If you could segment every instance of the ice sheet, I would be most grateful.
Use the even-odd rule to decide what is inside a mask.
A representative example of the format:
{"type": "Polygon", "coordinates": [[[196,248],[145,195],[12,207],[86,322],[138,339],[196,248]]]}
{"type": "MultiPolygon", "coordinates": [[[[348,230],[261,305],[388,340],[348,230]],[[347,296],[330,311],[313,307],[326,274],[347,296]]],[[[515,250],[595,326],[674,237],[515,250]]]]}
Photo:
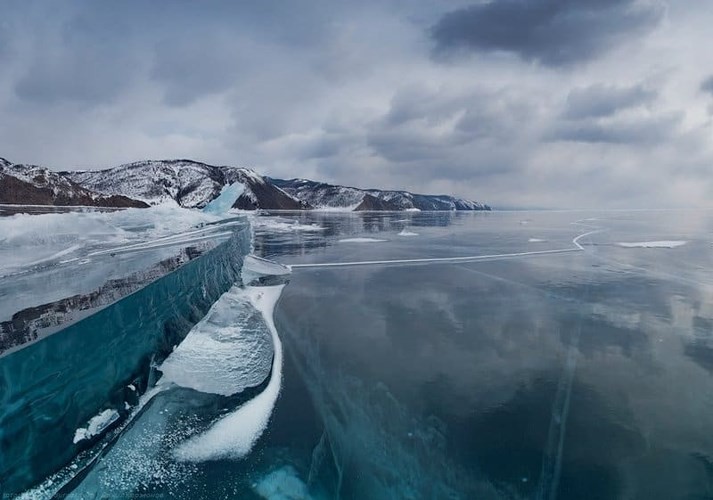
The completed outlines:
{"type": "Polygon", "coordinates": [[[21,214],[0,218],[0,277],[56,261],[67,261],[96,249],[150,242],[189,231],[197,226],[218,221],[220,217],[196,211],[163,205],[145,209],[130,209],[113,212],[76,212],[37,215],[21,214]]]}

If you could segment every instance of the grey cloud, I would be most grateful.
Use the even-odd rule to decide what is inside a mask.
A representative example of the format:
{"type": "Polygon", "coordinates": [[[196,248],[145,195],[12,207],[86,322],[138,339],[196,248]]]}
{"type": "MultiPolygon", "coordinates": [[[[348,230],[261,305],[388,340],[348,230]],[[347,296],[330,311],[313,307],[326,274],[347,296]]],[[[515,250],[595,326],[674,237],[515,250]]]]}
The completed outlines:
{"type": "Polygon", "coordinates": [[[149,157],[190,157],[216,164],[252,165],[261,173],[287,177],[301,176],[340,183],[454,193],[498,204],[545,206],[605,205],[625,191],[642,203],[653,194],[669,203],[706,204],[710,198],[697,193],[698,186],[711,184],[707,169],[711,161],[711,124],[700,114],[701,97],[677,90],[691,85],[691,68],[682,66],[689,58],[704,56],[705,18],[700,33],[693,33],[681,8],[667,10],[667,30],[656,31],[651,44],[631,43],[620,51],[608,50],[654,28],[661,14],[654,0],[496,0],[461,0],[447,5],[471,5],[443,17],[443,11],[456,9],[423,0],[349,3],[324,0],[245,2],[170,2],[66,0],[57,5],[31,0],[6,0],[0,20],[0,85],[0,156],[65,168],[96,168],[149,157]],[[505,52],[514,57],[477,57],[478,65],[443,65],[440,58],[461,52],[505,52]],[[558,70],[594,58],[598,60],[576,72],[558,70]],[[596,83],[646,82],[622,88],[596,83]],[[660,110],[685,110],[687,119],[660,110]],[[685,43],[667,44],[673,32],[685,43]],[[658,47],[666,47],[665,61],[658,47]],[[637,178],[651,183],[644,188],[637,178]]]}
{"type": "Polygon", "coordinates": [[[157,43],[151,73],[151,78],[162,84],[166,103],[173,106],[180,106],[190,104],[200,97],[223,91],[231,87],[240,70],[240,44],[236,38],[213,33],[203,33],[194,31],[187,36],[167,38],[157,43]]]}
{"type": "Polygon", "coordinates": [[[601,143],[627,145],[654,145],[671,139],[683,119],[683,113],[671,113],[661,116],[655,116],[633,120],[586,120],[579,122],[566,122],[559,125],[555,131],[547,138],[554,141],[566,141],[584,143],[601,143]]]}
{"type": "Polygon", "coordinates": [[[355,139],[358,143],[358,136],[350,134],[340,134],[326,133],[316,139],[308,142],[302,149],[299,155],[302,160],[309,160],[316,159],[320,160],[334,158],[351,148],[355,139]]]}
{"type": "Polygon", "coordinates": [[[444,89],[432,90],[422,87],[411,86],[399,90],[392,100],[390,109],[382,118],[369,124],[366,137],[367,145],[375,155],[390,164],[390,175],[417,178],[425,178],[456,183],[466,182],[465,186],[490,178],[511,174],[524,168],[524,159],[534,144],[529,124],[536,122],[537,110],[526,98],[503,91],[496,91],[480,88],[464,93],[444,89]]]}
{"type": "Polygon", "coordinates": [[[109,102],[130,84],[140,65],[139,58],[124,46],[116,43],[117,36],[130,31],[127,26],[119,20],[112,20],[110,15],[103,19],[89,18],[81,14],[61,23],[55,32],[49,27],[46,32],[37,33],[33,40],[32,52],[27,55],[30,63],[24,74],[15,84],[15,92],[21,99],[42,104],[52,104],[67,101],[90,103],[109,102]]]}
{"type": "Polygon", "coordinates": [[[641,85],[626,87],[619,87],[596,84],[588,87],[575,89],[570,92],[567,98],[564,116],[570,119],[576,119],[611,116],[621,110],[627,109],[650,103],[656,99],[658,93],[641,85]]]}
{"type": "Polygon", "coordinates": [[[657,25],[662,15],[660,8],[630,0],[499,0],[476,4],[458,9],[443,15],[431,30],[436,55],[447,55],[461,51],[501,51],[515,54],[527,61],[533,61],[549,66],[566,66],[593,59],[627,39],[648,31],[657,25]]]}
{"type": "MultiPolygon", "coordinates": [[[[264,46],[283,46],[295,51],[319,47],[328,37],[328,17],[332,9],[320,0],[302,6],[278,1],[265,3],[216,1],[205,4],[194,2],[142,2],[134,0],[107,3],[78,0],[67,2],[55,17],[40,9],[29,9],[25,13],[20,3],[11,12],[13,36],[31,41],[22,57],[27,63],[24,72],[14,85],[16,95],[24,101],[51,104],[73,101],[91,105],[112,102],[136,80],[150,78],[160,85],[167,104],[177,106],[189,104],[201,97],[229,89],[239,78],[245,53],[249,51],[251,69],[259,65],[260,57],[271,59],[272,54],[265,51],[264,46]],[[34,23],[30,31],[26,25],[34,23]]],[[[6,29],[0,27],[0,43],[6,29]]]]}
{"type": "Polygon", "coordinates": [[[706,79],[701,83],[700,90],[704,92],[713,95],[713,75],[706,79]]]}

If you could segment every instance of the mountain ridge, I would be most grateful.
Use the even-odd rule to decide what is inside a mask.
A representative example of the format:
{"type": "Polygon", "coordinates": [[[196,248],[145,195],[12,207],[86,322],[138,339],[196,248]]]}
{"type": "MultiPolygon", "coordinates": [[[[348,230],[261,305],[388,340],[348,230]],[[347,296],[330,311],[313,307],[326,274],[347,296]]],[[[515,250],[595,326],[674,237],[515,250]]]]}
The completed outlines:
{"type": "Polygon", "coordinates": [[[132,207],[141,208],[147,208],[148,204],[115,193],[106,195],[87,189],[67,178],[60,173],[47,168],[34,165],[14,164],[4,158],[0,158],[0,204],[29,205],[80,206],[109,207],[128,208],[132,207]]]}
{"type": "MultiPolygon", "coordinates": [[[[374,204],[381,206],[389,205],[394,210],[407,210],[411,209],[440,211],[449,210],[491,210],[488,205],[478,202],[455,197],[450,195],[429,195],[413,193],[403,190],[364,189],[297,178],[287,180],[274,178],[269,178],[272,182],[290,194],[315,206],[330,208],[352,208],[357,211],[363,203],[370,207],[374,204]],[[370,201],[367,197],[377,198],[378,202],[370,201]]],[[[382,210],[390,210],[389,207],[382,210]]]]}
{"type": "Polygon", "coordinates": [[[426,195],[394,190],[366,189],[343,186],[296,178],[287,180],[262,176],[250,168],[229,166],[216,166],[188,159],[144,160],[99,170],[56,171],[35,165],[15,164],[0,156],[0,204],[76,205],[119,207],[145,207],[165,203],[174,203],[181,207],[203,209],[229,186],[235,186],[238,194],[231,208],[247,210],[293,210],[330,209],[364,211],[419,210],[491,210],[487,204],[446,195],[426,195]]]}

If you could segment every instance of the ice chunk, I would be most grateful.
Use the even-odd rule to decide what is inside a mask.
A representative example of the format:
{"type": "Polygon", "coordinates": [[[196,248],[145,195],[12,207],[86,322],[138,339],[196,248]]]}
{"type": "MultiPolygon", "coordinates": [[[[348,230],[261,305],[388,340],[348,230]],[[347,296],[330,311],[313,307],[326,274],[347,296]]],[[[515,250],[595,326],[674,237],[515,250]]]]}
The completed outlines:
{"type": "Polygon", "coordinates": [[[215,303],[207,314],[168,357],[159,369],[164,373],[160,384],[173,383],[202,392],[218,394],[228,396],[258,385],[269,375],[273,354],[271,332],[266,326],[260,311],[253,306],[251,293],[235,285],[215,303]]]}
{"type": "Polygon", "coordinates": [[[106,428],[114,422],[119,419],[119,414],[116,410],[110,409],[106,409],[90,419],[86,428],[80,428],[76,429],[73,441],[75,444],[79,442],[101,434],[106,428]]]}
{"type": "Polygon", "coordinates": [[[631,242],[621,242],[617,244],[620,246],[626,248],[675,248],[686,244],[688,241],[678,240],[663,240],[659,241],[631,242]]]}
{"type": "Polygon", "coordinates": [[[204,212],[214,214],[223,214],[228,212],[232,208],[236,201],[245,191],[245,185],[239,182],[232,183],[234,184],[224,186],[219,196],[210,202],[203,210],[204,212]]]}
{"type": "Polygon", "coordinates": [[[263,276],[284,276],[290,274],[291,270],[287,267],[278,263],[261,258],[254,255],[249,255],[244,258],[243,266],[241,272],[241,279],[244,284],[250,284],[254,280],[263,276]]]}
{"type": "Polygon", "coordinates": [[[271,333],[274,346],[274,355],[272,365],[272,375],[265,390],[233,412],[218,420],[209,430],[188,440],[178,447],[174,453],[179,460],[195,462],[225,458],[241,458],[248,454],[267,426],[281,388],[283,355],[281,342],[277,334],[273,318],[273,311],[284,285],[263,287],[249,287],[244,290],[254,307],[261,312],[271,333]]]}

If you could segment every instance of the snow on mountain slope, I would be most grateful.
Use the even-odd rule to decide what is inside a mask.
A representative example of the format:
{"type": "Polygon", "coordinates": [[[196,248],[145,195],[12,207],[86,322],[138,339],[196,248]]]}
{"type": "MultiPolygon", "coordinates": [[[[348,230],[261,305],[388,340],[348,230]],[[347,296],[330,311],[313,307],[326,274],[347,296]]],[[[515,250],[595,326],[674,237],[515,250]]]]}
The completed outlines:
{"type": "Polygon", "coordinates": [[[47,168],[31,165],[14,164],[0,157],[0,203],[5,204],[38,205],[120,207],[147,207],[145,203],[123,196],[112,195],[107,196],[83,187],[62,175],[47,168]]]}
{"type": "Polygon", "coordinates": [[[188,160],[164,160],[162,161],[142,161],[100,171],[79,171],[62,173],[74,181],[99,192],[107,194],[120,194],[144,201],[152,205],[167,203],[175,203],[186,208],[202,208],[219,196],[224,186],[239,183],[245,188],[232,207],[250,210],[261,208],[268,209],[302,209],[307,207],[302,203],[272,184],[250,169],[233,167],[219,167],[188,160]]]}
{"type": "Polygon", "coordinates": [[[250,169],[225,166],[214,166],[190,160],[141,161],[103,170],[56,172],[42,167],[15,165],[0,157],[0,203],[19,204],[108,206],[118,207],[158,205],[167,203],[187,208],[204,208],[219,196],[226,186],[231,186],[232,191],[239,195],[231,207],[244,210],[267,209],[298,210],[316,208],[356,211],[411,210],[441,211],[464,210],[491,210],[486,204],[445,195],[424,195],[401,191],[386,191],[375,189],[362,189],[329,184],[302,179],[280,180],[262,176],[250,169]]]}
{"type": "Polygon", "coordinates": [[[407,210],[411,209],[440,211],[447,210],[491,210],[488,206],[479,202],[467,200],[445,195],[427,195],[415,194],[405,191],[388,191],[373,189],[362,189],[323,183],[302,179],[269,179],[273,183],[295,197],[317,208],[339,208],[356,207],[355,210],[407,210]]]}

